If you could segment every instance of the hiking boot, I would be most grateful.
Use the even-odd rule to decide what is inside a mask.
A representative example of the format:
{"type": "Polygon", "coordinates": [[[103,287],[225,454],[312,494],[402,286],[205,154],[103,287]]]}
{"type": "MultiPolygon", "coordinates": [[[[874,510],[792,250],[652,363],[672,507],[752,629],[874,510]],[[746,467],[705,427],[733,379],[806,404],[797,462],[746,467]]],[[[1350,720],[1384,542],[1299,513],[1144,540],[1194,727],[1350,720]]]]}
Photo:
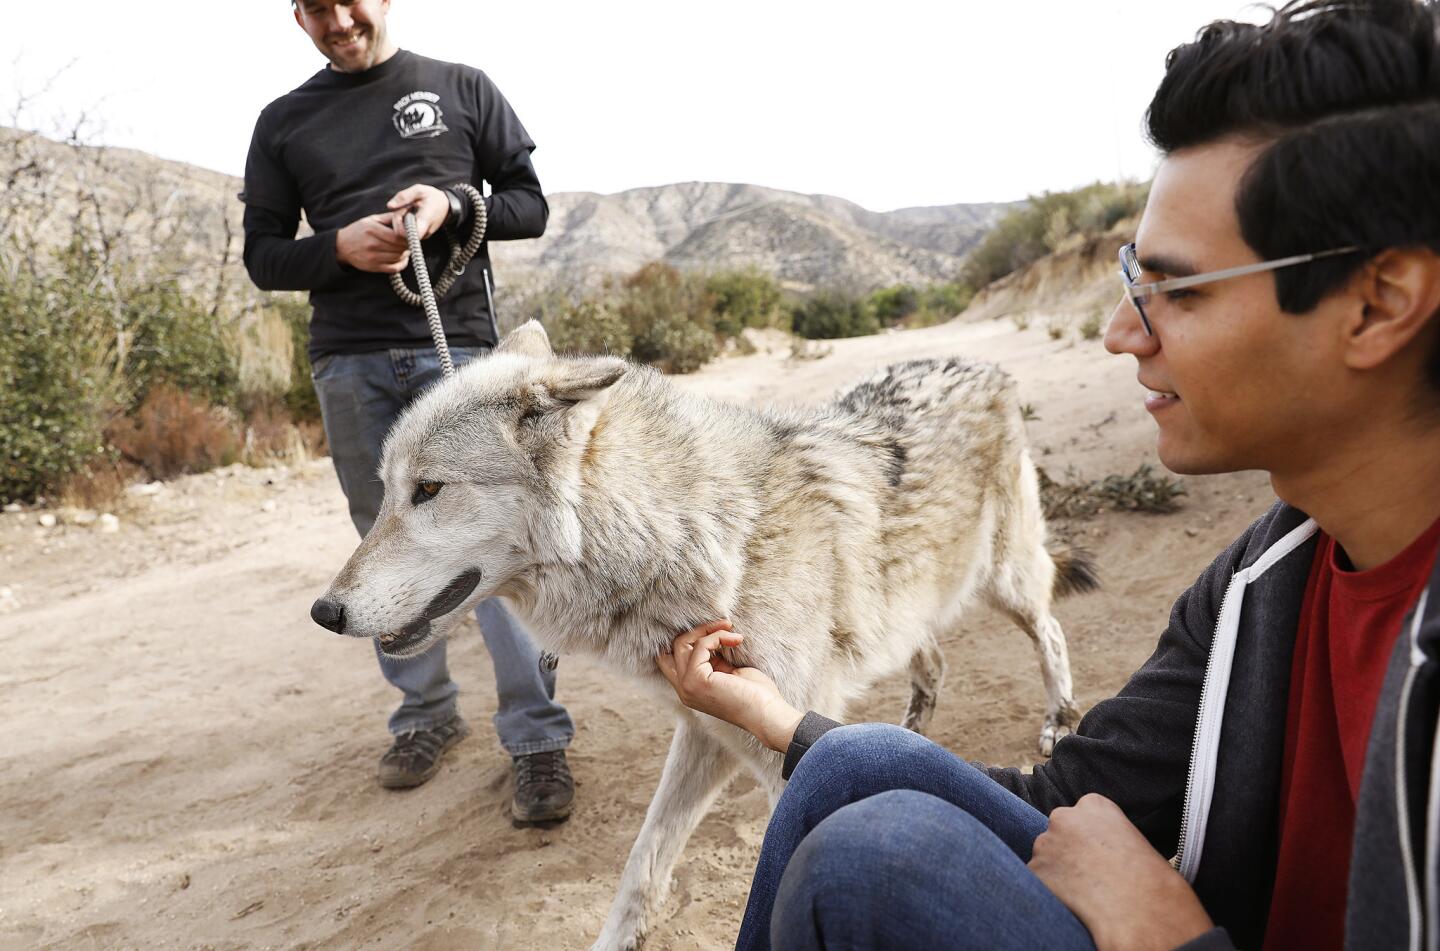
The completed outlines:
{"type": "Polygon", "coordinates": [[[515,790],[511,806],[512,816],[517,823],[529,824],[564,821],[569,816],[574,796],[574,782],[567,763],[564,749],[512,757],[515,774],[515,790]]]}
{"type": "Polygon", "coordinates": [[[449,720],[428,729],[412,730],[395,736],[393,745],[382,757],[379,764],[378,779],[381,787],[394,789],[415,787],[425,783],[438,772],[443,753],[470,734],[469,725],[457,714],[449,720]]]}

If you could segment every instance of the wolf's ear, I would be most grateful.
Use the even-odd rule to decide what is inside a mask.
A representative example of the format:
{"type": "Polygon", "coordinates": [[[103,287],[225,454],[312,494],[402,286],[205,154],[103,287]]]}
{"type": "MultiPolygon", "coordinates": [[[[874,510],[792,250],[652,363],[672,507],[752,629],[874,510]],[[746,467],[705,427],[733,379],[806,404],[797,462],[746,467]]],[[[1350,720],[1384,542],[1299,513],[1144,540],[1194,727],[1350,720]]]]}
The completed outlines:
{"type": "Polygon", "coordinates": [[[539,322],[532,319],[509,333],[497,346],[495,352],[520,354],[540,358],[553,357],[553,351],[547,334],[539,322]]]}
{"type": "Polygon", "coordinates": [[[543,385],[550,396],[557,400],[573,404],[589,400],[604,393],[624,376],[630,367],[623,359],[612,357],[597,357],[580,360],[562,360],[553,365],[554,372],[543,377],[543,385]]]}

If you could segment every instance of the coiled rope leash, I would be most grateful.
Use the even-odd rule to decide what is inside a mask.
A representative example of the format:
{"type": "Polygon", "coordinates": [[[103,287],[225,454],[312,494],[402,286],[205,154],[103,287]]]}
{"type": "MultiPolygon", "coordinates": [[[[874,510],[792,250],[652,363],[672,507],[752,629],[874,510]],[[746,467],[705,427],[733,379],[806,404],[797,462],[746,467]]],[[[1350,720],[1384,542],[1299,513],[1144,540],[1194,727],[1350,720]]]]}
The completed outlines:
{"type": "MultiPolygon", "coordinates": [[[[418,293],[404,283],[403,272],[390,274],[390,285],[397,296],[410,306],[421,306],[424,310],[444,378],[452,378],[455,372],[438,307],[438,299],[443,298],[474,257],[483,242],[488,222],[486,209],[480,191],[466,182],[454,186],[470,200],[473,218],[470,235],[464,245],[456,245],[452,237],[450,257],[444,272],[433,286],[425,260],[414,212],[406,211],[403,221],[410,253],[410,262],[415,274],[418,293]]],[[[554,671],[558,665],[559,656],[546,650],[539,658],[539,667],[545,671],[554,671]]],[[[486,295],[491,309],[492,328],[495,324],[488,274],[485,274],[486,295]]]]}
{"type": "Polygon", "coordinates": [[[482,245],[488,223],[486,209],[479,190],[465,182],[454,186],[469,199],[473,216],[469,239],[462,245],[456,245],[452,237],[449,261],[438,281],[432,286],[413,211],[407,211],[403,219],[410,255],[411,265],[415,272],[418,293],[404,284],[402,272],[390,275],[390,284],[395,294],[408,305],[423,307],[444,377],[453,377],[454,369],[436,301],[446,294],[482,245]]]}

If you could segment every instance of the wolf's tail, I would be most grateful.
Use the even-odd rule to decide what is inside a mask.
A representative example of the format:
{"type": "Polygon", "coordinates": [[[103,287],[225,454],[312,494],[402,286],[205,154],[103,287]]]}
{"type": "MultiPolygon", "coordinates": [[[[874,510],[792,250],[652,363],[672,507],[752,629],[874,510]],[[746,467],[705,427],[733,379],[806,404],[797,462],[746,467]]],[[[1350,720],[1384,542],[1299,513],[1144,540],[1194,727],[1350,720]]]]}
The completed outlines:
{"type": "Polygon", "coordinates": [[[1052,593],[1055,598],[1097,590],[1101,585],[1094,559],[1091,553],[1085,549],[1068,545],[1063,547],[1053,548],[1049,551],[1056,569],[1056,573],[1052,593]]]}

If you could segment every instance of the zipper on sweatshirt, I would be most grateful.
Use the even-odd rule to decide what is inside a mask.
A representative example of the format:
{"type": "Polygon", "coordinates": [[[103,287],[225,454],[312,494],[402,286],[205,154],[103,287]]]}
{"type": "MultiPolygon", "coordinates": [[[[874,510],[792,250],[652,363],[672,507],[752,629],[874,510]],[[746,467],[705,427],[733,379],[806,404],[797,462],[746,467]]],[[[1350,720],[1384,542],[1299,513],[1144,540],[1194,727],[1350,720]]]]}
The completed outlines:
{"type": "Polygon", "coordinates": [[[1222,598],[1221,609],[1217,617],[1212,635],[1212,649],[1207,655],[1200,700],[1197,710],[1197,720],[1188,767],[1176,855],[1171,859],[1171,864],[1178,872],[1182,868],[1190,816],[1201,742],[1204,735],[1202,716],[1206,706],[1207,695],[1211,688],[1212,673],[1216,652],[1213,648],[1218,643],[1221,636],[1221,621],[1225,616],[1225,609],[1235,587],[1233,573],[1222,598]]]}
{"type": "Polygon", "coordinates": [[[1225,589],[1224,597],[1220,599],[1220,614],[1215,615],[1215,630],[1210,634],[1211,652],[1205,655],[1205,675],[1200,684],[1200,704],[1195,711],[1195,735],[1189,744],[1189,767],[1185,775],[1185,802],[1179,811],[1179,839],[1175,847],[1175,855],[1171,860],[1171,867],[1178,873],[1185,858],[1185,838],[1189,830],[1189,811],[1191,807],[1191,792],[1195,787],[1195,764],[1200,758],[1200,743],[1204,732],[1205,720],[1203,714],[1205,707],[1205,696],[1210,690],[1211,671],[1215,665],[1214,645],[1220,643],[1220,621],[1225,615],[1225,602],[1230,601],[1230,592],[1236,590],[1236,577],[1233,572],[1225,589]]]}
{"type": "Polygon", "coordinates": [[[1319,525],[1309,518],[1271,546],[1249,567],[1232,575],[1227,585],[1216,620],[1203,678],[1182,809],[1177,850],[1170,864],[1193,885],[1198,872],[1213,794],[1221,729],[1239,628],[1245,588],[1314,535],[1319,525]]]}
{"type": "MultiPolygon", "coordinates": [[[[1230,665],[1238,632],[1238,610],[1235,619],[1235,631],[1228,630],[1229,610],[1232,599],[1243,599],[1245,581],[1241,575],[1233,574],[1224,593],[1212,636],[1211,649],[1208,653],[1197,714],[1197,720],[1188,769],[1177,850],[1171,864],[1192,884],[1197,870],[1198,859],[1186,862],[1186,844],[1192,828],[1192,815],[1208,814],[1210,795],[1213,791],[1213,778],[1210,774],[1212,758],[1208,755],[1211,747],[1218,749],[1220,722],[1223,717],[1223,696],[1216,702],[1217,690],[1227,693],[1230,665]],[[1223,684],[1218,681],[1215,672],[1217,657],[1224,657],[1226,672],[1223,684]],[[1198,798],[1203,794],[1206,799],[1203,810],[1198,808],[1198,798]],[[1204,770],[1204,783],[1196,783],[1204,770]]],[[[1196,829],[1200,836],[1203,841],[1203,829],[1196,829]]]]}
{"type": "MultiPolygon", "coordinates": [[[[1396,810],[1409,917],[1408,926],[1409,939],[1408,946],[1413,951],[1419,951],[1424,940],[1425,932],[1419,882],[1411,836],[1406,783],[1405,728],[1412,687],[1419,670],[1426,658],[1418,645],[1419,631],[1428,599],[1428,588],[1421,596],[1415,608],[1409,632],[1409,661],[1397,712],[1395,760],[1396,810]]],[[[1432,935],[1431,945],[1436,944],[1432,935]]],[[[1426,839],[1434,841],[1428,834],[1426,839]]]]}

